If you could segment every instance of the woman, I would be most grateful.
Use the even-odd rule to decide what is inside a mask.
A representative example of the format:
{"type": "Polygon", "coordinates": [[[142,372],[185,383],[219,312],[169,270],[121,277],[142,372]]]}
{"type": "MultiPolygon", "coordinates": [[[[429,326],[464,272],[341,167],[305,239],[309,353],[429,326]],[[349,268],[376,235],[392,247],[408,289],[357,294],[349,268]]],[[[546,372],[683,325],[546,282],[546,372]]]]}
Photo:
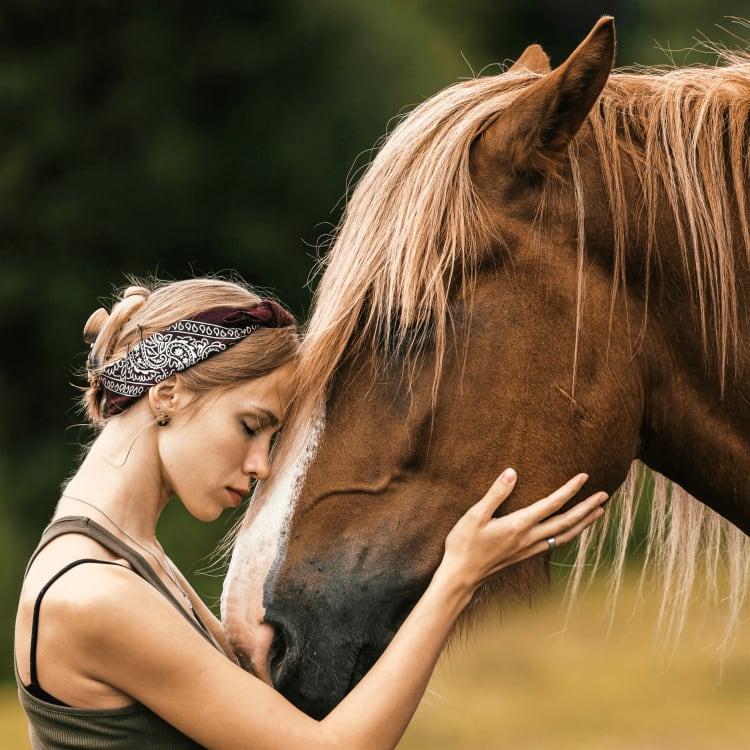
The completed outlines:
{"type": "Polygon", "coordinates": [[[84,401],[90,421],[102,429],[81,464],[63,490],[52,520],[27,568],[16,621],[15,656],[20,698],[29,720],[33,748],[391,748],[397,743],[418,704],[450,630],[478,586],[506,566],[548,550],[551,536],[560,544],[572,539],[601,514],[605,493],[597,493],[566,512],[549,518],[583,486],[586,476],[580,474],[543,501],[496,520],[491,514],[513,489],[516,473],[507,469],[485,495],[456,525],[446,540],[444,557],[428,588],[378,662],[337,708],[319,723],[299,711],[270,686],[237,666],[219,623],[165,554],[154,534],[159,514],[173,495],[198,519],[212,521],[226,508],[239,506],[252,481],[269,476],[269,449],[290,402],[298,338],[292,317],[273,301],[263,300],[239,284],[211,278],[128,288],[109,314],[101,308],[89,318],[83,339],[91,344],[84,401]]]}

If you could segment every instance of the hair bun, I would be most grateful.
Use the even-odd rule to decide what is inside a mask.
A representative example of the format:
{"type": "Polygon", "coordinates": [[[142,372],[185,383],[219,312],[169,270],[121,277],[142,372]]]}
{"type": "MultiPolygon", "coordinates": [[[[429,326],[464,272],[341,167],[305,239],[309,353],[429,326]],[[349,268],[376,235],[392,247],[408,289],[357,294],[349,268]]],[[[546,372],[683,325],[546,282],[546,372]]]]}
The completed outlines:
{"type": "Polygon", "coordinates": [[[93,344],[101,331],[106,324],[109,318],[109,314],[105,308],[101,307],[93,312],[89,317],[83,329],[83,342],[89,344],[93,344]]]}
{"type": "Polygon", "coordinates": [[[122,294],[121,299],[123,300],[128,298],[132,296],[139,296],[145,299],[149,297],[151,293],[150,290],[142,286],[133,285],[126,288],[122,294]]]}

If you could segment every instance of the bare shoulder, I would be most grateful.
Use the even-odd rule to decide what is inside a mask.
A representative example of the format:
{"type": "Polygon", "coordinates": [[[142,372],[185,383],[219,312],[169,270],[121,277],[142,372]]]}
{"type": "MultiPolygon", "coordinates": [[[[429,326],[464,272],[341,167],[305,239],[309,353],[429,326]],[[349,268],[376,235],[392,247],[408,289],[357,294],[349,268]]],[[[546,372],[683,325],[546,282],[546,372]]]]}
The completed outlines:
{"type": "Polygon", "coordinates": [[[114,556],[93,541],[77,535],[69,535],[54,540],[40,552],[29,568],[24,580],[19,600],[18,619],[21,626],[30,626],[33,609],[40,594],[44,591],[43,607],[45,614],[45,624],[58,621],[57,615],[66,613],[62,610],[80,611],[95,604],[100,597],[106,597],[109,588],[108,582],[118,575],[117,571],[125,571],[135,578],[127,562],[114,556]]]}
{"type": "MultiPolygon", "coordinates": [[[[116,698],[123,704],[141,699],[134,691],[134,685],[148,685],[151,675],[167,676],[171,668],[166,659],[165,643],[169,642],[186,654],[205,647],[227,661],[195,628],[177,608],[150,584],[125,565],[92,560],[75,566],[54,582],[45,595],[39,611],[39,632],[36,653],[44,688],[61,700],[79,707],[105,707],[116,698]],[[97,703],[103,695],[104,705],[97,703]]],[[[29,675],[29,655],[31,623],[34,597],[32,592],[22,596],[16,628],[17,658],[22,679],[29,675]]]]}
{"type": "MultiPolygon", "coordinates": [[[[129,568],[128,563],[110,552],[92,539],[82,535],[71,533],[57,538],[48,543],[38,554],[27,572],[23,588],[25,594],[35,597],[38,592],[57,574],[72,563],[85,560],[95,560],[101,562],[117,562],[129,568]]],[[[61,584],[65,576],[60,579],[61,584]]]]}
{"type": "Polygon", "coordinates": [[[123,610],[123,597],[129,599],[145,592],[152,587],[135,573],[124,560],[104,560],[93,557],[76,561],[76,565],[68,570],[54,582],[44,596],[44,606],[48,614],[68,615],[69,617],[84,616],[92,610],[97,611],[97,618],[74,619],[77,628],[89,631],[97,628],[107,620],[108,614],[123,610]]]}
{"type": "Polygon", "coordinates": [[[159,612],[155,592],[149,597],[149,585],[135,574],[123,561],[101,560],[96,557],[75,559],[76,566],[67,569],[71,562],[58,550],[54,550],[46,557],[34,562],[21,593],[15,627],[16,663],[20,677],[25,684],[30,683],[32,651],[36,661],[40,683],[44,689],[63,702],[82,708],[112,708],[134,702],[132,697],[113,686],[102,663],[101,653],[97,646],[105,636],[105,631],[127,627],[126,603],[140,599],[150,612],[159,612]],[[39,602],[36,642],[32,641],[34,607],[39,602]],[[43,600],[38,598],[44,590],[43,600]]]}
{"type": "Polygon", "coordinates": [[[170,602],[148,582],[135,573],[125,562],[90,560],[66,572],[44,596],[45,619],[58,623],[63,628],[70,630],[70,637],[79,641],[90,654],[92,645],[101,644],[111,646],[125,639],[138,641],[161,622],[168,621],[173,636],[178,638],[183,625],[186,632],[190,632],[192,627],[170,602]]]}

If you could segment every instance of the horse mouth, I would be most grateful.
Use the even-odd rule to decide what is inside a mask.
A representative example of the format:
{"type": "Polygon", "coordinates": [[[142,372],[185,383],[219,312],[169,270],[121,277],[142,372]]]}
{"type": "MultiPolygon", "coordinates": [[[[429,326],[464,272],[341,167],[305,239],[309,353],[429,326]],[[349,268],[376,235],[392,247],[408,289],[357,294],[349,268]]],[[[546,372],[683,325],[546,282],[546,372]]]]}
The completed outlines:
{"type": "Polygon", "coordinates": [[[311,642],[306,649],[300,649],[294,634],[285,632],[284,628],[277,626],[271,642],[267,661],[273,686],[301,710],[317,719],[322,719],[353,689],[375,663],[387,644],[368,643],[361,645],[351,641],[334,644],[320,644],[317,649],[311,642]],[[325,670],[322,664],[338,664],[338,670],[325,670]]]}

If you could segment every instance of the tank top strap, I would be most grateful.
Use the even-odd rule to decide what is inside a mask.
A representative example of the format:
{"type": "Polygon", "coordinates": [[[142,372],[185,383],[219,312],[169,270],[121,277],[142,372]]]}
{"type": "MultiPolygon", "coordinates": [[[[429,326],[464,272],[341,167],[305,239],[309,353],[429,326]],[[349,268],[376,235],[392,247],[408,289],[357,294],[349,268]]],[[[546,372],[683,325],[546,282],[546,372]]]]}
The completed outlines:
{"type": "Polygon", "coordinates": [[[65,516],[52,521],[45,529],[38,545],[31,557],[26,569],[27,573],[30,566],[43,548],[53,540],[65,534],[80,534],[91,538],[113,554],[127,561],[135,572],[160,592],[200,634],[219,650],[223,650],[210,631],[194,611],[192,618],[142,555],[122,541],[111,532],[90,518],[83,516],[65,516]]]}
{"type": "Polygon", "coordinates": [[[80,534],[91,538],[113,554],[126,560],[138,574],[161,591],[171,597],[171,593],[164,584],[142,555],[92,519],[82,516],[67,516],[52,521],[45,529],[38,545],[31,557],[27,566],[27,571],[43,548],[53,540],[63,535],[73,533],[80,534]]]}
{"type": "Polygon", "coordinates": [[[61,701],[45,691],[38,682],[37,651],[40,611],[43,598],[51,586],[68,571],[82,564],[89,563],[111,565],[120,565],[118,563],[91,558],[84,558],[70,562],[52,576],[40,590],[34,603],[30,641],[29,666],[29,683],[26,687],[33,694],[55,704],[66,705],[61,701]]]}

